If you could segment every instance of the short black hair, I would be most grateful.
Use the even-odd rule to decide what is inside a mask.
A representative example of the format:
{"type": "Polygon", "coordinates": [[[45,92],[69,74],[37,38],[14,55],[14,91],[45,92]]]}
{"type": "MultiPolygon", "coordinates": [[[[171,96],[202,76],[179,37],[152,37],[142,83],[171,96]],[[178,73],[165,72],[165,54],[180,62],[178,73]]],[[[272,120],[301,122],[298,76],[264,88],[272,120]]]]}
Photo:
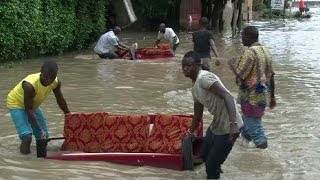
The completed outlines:
{"type": "Polygon", "coordinates": [[[56,62],[52,61],[45,61],[42,66],[42,69],[40,70],[44,70],[44,69],[49,73],[57,73],[58,69],[58,64],[57,66],[56,62]]]}
{"type": "Polygon", "coordinates": [[[203,27],[207,27],[209,23],[209,21],[207,17],[201,17],[201,19],[199,21],[200,26],[203,27]]]}
{"type": "Polygon", "coordinates": [[[259,32],[257,28],[258,27],[252,26],[248,26],[243,29],[243,34],[247,37],[253,40],[258,40],[259,36],[259,32]]]}
{"type": "Polygon", "coordinates": [[[113,33],[119,34],[121,32],[121,28],[119,26],[115,26],[117,27],[114,27],[113,31],[115,32],[113,33]]]}
{"type": "Polygon", "coordinates": [[[161,23],[159,26],[159,27],[164,28],[166,28],[166,24],[165,23],[161,23]]]}
{"type": "Polygon", "coordinates": [[[200,56],[197,52],[193,51],[189,51],[184,55],[183,59],[188,58],[192,58],[194,63],[197,64],[201,64],[201,60],[200,56]]]}

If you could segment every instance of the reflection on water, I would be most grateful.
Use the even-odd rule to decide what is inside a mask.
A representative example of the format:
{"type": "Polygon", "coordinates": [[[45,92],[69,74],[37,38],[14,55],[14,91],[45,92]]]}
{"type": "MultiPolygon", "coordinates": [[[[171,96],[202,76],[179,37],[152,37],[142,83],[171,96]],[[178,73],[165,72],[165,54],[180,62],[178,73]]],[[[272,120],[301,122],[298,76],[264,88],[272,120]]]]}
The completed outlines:
{"type": "MultiPolygon", "coordinates": [[[[307,20],[292,20],[265,22],[254,22],[260,29],[260,41],[269,46],[273,55],[276,74],[276,93],[278,104],[277,110],[268,111],[264,119],[264,123],[269,139],[270,146],[268,150],[249,149],[242,147],[238,141],[224,165],[224,179],[263,179],[318,179],[320,170],[319,159],[319,137],[320,131],[318,127],[317,117],[320,110],[319,106],[320,86],[320,53],[318,49],[320,40],[320,23],[319,10],[316,10],[312,18],[307,20]]],[[[71,110],[75,112],[87,112],[102,111],[123,114],[166,113],[193,113],[192,99],[190,91],[190,80],[185,78],[181,71],[181,58],[186,51],[192,48],[190,33],[185,32],[179,34],[182,43],[177,52],[177,57],[171,60],[159,61],[151,61],[101,60],[90,51],[84,51],[80,53],[73,53],[49,58],[58,62],[59,66],[59,76],[63,84],[62,88],[71,110]]],[[[124,179],[132,178],[147,179],[196,179],[205,178],[205,171],[203,165],[192,171],[183,172],[149,167],[136,167],[100,162],[71,162],[37,159],[35,151],[35,143],[32,144],[32,154],[25,156],[18,154],[19,141],[5,106],[5,98],[10,89],[23,77],[40,69],[42,58],[15,65],[12,69],[1,68],[0,101],[0,177],[6,179],[97,179],[101,178],[124,179]]],[[[50,96],[42,107],[47,116],[51,135],[55,137],[62,136],[63,124],[63,116],[55,102],[54,97],[50,96]]],[[[215,39],[222,56],[227,59],[241,54],[240,40],[231,40],[229,31],[215,39]]],[[[129,43],[139,42],[140,47],[152,44],[156,34],[125,33],[121,36],[129,43]]],[[[215,73],[219,75],[229,89],[236,95],[237,88],[224,60],[222,67],[214,67],[215,73]]],[[[58,153],[62,141],[51,141],[48,147],[49,154],[58,153]]],[[[205,127],[211,122],[211,117],[206,111],[205,116],[205,127]]]]}

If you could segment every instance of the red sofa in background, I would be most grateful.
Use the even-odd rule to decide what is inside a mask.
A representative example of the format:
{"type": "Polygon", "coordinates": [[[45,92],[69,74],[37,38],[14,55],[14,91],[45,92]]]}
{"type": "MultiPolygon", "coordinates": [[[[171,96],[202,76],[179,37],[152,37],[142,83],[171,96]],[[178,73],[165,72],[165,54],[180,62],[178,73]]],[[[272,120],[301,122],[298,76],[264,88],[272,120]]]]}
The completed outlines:
{"type": "MultiPolygon", "coordinates": [[[[159,43],[157,47],[150,47],[138,48],[135,53],[136,53],[136,58],[139,60],[146,60],[163,59],[168,59],[174,57],[173,53],[172,55],[171,53],[171,49],[170,44],[159,43]]],[[[117,54],[124,54],[123,58],[125,59],[129,59],[131,58],[128,52],[126,53],[125,51],[121,50],[116,50],[117,54]]]]}
{"type": "MultiPolygon", "coordinates": [[[[145,165],[178,170],[191,169],[186,167],[186,159],[189,165],[201,161],[199,154],[200,154],[201,138],[193,142],[193,148],[184,149],[181,140],[187,133],[192,121],[192,115],[169,115],[163,114],[141,115],[113,115],[106,113],[81,113],[77,114],[69,114],[65,116],[64,136],[65,140],[60,150],[72,152],[62,154],[50,155],[45,158],[49,159],[70,160],[104,161],[124,164],[141,166],[145,165]]],[[[203,125],[202,122],[197,130],[198,137],[203,137],[203,125]]]]}

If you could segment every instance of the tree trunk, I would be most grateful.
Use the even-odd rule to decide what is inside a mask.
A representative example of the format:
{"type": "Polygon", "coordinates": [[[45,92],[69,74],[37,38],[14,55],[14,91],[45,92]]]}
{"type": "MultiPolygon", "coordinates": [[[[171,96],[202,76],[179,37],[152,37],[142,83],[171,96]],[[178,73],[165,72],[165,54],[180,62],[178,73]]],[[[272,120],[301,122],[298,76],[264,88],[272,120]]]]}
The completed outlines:
{"type": "Polygon", "coordinates": [[[212,0],[208,0],[208,8],[207,6],[208,10],[207,15],[209,16],[207,16],[209,24],[209,29],[212,29],[212,25],[211,21],[212,17],[212,0]]]}
{"type": "Polygon", "coordinates": [[[242,22],[243,18],[242,13],[242,0],[238,0],[238,7],[237,5],[238,9],[238,13],[237,24],[238,31],[239,30],[242,28],[242,22]]]}
{"type": "Polygon", "coordinates": [[[180,12],[181,0],[176,0],[175,7],[175,16],[174,16],[175,18],[175,22],[174,25],[175,23],[174,27],[176,31],[180,29],[180,12]]]}
{"type": "Polygon", "coordinates": [[[237,19],[236,21],[238,13],[237,9],[238,10],[237,6],[238,4],[238,0],[235,0],[233,4],[233,15],[231,24],[232,30],[232,38],[234,38],[236,34],[236,25],[237,19]]]}
{"type": "Polygon", "coordinates": [[[207,0],[201,0],[201,7],[202,5],[201,16],[204,17],[208,17],[208,12],[207,14],[208,8],[208,4],[207,0]]]}
{"type": "Polygon", "coordinates": [[[221,3],[223,3],[223,1],[217,0],[215,0],[214,3],[213,9],[211,17],[212,17],[211,22],[212,29],[213,29],[217,30],[219,26],[218,24],[219,20],[219,17],[221,9],[221,3]]]}
{"type": "Polygon", "coordinates": [[[214,4],[214,8],[213,12],[214,16],[213,17],[212,24],[213,24],[215,29],[220,32],[222,31],[224,27],[224,23],[223,14],[225,6],[227,2],[227,0],[216,0],[214,4]]]}
{"type": "Polygon", "coordinates": [[[224,28],[224,22],[225,22],[223,18],[223,11],[221,11],[219,15],[219,32],[222,32],[224,28]]]}

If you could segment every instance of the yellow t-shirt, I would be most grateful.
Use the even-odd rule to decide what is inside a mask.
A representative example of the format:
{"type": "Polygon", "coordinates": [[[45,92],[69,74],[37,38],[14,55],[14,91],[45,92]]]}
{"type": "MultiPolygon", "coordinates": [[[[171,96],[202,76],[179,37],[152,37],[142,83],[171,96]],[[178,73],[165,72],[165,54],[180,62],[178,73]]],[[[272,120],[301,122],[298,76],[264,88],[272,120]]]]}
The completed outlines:
{"type": "Polygon", "coordinates": [[[33,87],[35,91],[35,95],[33,101],[33,108],[35,109],[39,107],[44,100],[45,100],[52,90],[56,88],[58,84],[58,78],[55,79],[50,85],[46,87],[41,84],[40,79],[40,73],[35,73],[37,74],[33,74],[29,75],[16,85],[7,96],[7,107],[10,109],[20,108],[24,109],[24,91],[22,86],[22,82],[25,81],[31,84],[33,87]]]}

